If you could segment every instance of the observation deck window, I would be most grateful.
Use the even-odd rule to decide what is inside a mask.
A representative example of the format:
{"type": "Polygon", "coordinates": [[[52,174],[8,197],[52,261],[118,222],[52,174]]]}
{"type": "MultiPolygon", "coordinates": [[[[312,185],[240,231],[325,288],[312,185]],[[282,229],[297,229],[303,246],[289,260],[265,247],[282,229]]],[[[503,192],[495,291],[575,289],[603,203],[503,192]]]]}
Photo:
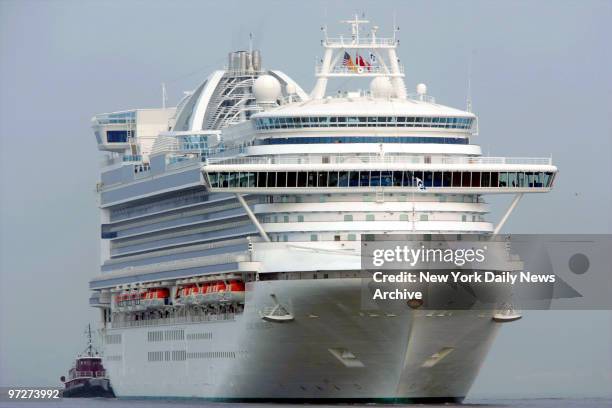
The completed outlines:
{"type": "Polygon", "coordinates": [[[489,172],[471,171],[391,171],[385,170],[359,171],[349,171],[273,172],[208,172],[208,179],[212,188],[338,188],[365,187],[398,187],[441,188],[542,188],[551,187],[554,177],[554,172],[501,172],[493,171],[489,172]]]}
{"type": "Polygon", "coordinates": [[[259,118],[255,119],[255,126],[256,130],[290,129],[299,128],[340,127],[429,127],[455,129],[468,129],[472,126],[473,118],[459,117],[405,117],[383,116],[370,117],[336,116],[328,117],[273,117],[259,118]]]}
{"type": "Polygon", "coordinates": [[[126,143],[128,139],[128,138],[132,136],[132,132],[127,130],[109,130],[106,132],[107,138],[107,142],[110,143],[126,143]]]}
{"type": "Polygon", "coordinates": [[[328,144],[351,143],[408,143],[415,144],[419,143],[432,144],[469,144],[469,138],[465,137],[447,137],[425,136],[319,136],[307,137],[297,136],[295,137],[272,138],[256,139],[253,144],[256,145],[284,145],[307,144],[328,144]]]}

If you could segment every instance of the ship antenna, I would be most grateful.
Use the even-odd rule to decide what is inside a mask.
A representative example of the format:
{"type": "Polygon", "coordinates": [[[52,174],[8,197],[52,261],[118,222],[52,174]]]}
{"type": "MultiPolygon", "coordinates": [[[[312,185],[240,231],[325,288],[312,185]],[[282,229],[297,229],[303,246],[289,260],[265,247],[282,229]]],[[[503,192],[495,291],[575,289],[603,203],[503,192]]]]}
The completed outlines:
{"type": "Polygon", "coordinates": [[[162,108],[166,110],[167,100],[166,84],[164,83],[161,84],[162,88],[162,108]]]}
{"type": "Polygon", "coordinates": [[[472,102],[471,87],[472,65],[472,54],[470,54],[470,56],[468,66],[468,83],[467,90],[466,111],[468,112],[472,112],[472,102]]]}
{"type": "Polygon", "coordinates": [[[91,326],[92,325],[88,324],[87,335],[88,340],[87,351],[87,355],[91,357],[92,356],[93,356],[92,336],[91,331],[91,326]]]}
{"type": "Polygon", "coordinates": [[[397,42],[396,41],[396,34],[398,30],[399,32],[396,22],[396,12],[394,9],[393,16],[393,43],[397,42]]]}
{"type": "Polygon", "coordinates": [[[250,33],[249,34],[249,53],[252,54],[253,50],[253,36],[252,32],[250,33]]]}

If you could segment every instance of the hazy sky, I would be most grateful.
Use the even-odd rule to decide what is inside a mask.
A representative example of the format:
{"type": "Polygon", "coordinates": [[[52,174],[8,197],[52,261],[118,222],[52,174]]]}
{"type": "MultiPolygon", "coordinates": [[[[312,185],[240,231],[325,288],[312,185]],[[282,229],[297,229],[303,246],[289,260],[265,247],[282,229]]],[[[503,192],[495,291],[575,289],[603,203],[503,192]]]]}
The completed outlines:
{"type": "MultiPolygon", "coordinates": [[[[249,31],[254,33],[256,46],[262,50],[264,67],[283,70],[310,91],[316,57],[322,55],[320,25],[327,23],[331,33],[344,29],[334,22],[362,11],[388,33],[395,13],[400,29],[400,56],[406,70],[406,83],[410,91],[421,81],[440,103],[465,107],[469,62],[471,58],[473,107],[480,118],[480,135],[474,139],[490,156],[552,156],[561,171],[553,194],[526,196],[504,229],[508,232],[533,233],[611,233],[612,225],[611,73],[612,1],[471,1],[273,2],[261,1],[176,2],[12,1],[0,0],[0,385],[56,385],[83,346],[82,331],[87,322],[98,320],[97,312],[88,307],[88,281],[99,269],[97,197],[95,191],[100,158],[90,126],[90,117],[99,112],[161,105],[160,82],[167,82],[170,102],[175,103],[185,90],[193,89],[212,70],[223,66],[228,50],[247,48],[249,31]]],[[[503,327],[469,396],[612,395],[611,312],[530,312],[520,321],[503,327]]],[[[498,220],[510,197],[488,198],[495,206],[491,219],[498,220]]]]}

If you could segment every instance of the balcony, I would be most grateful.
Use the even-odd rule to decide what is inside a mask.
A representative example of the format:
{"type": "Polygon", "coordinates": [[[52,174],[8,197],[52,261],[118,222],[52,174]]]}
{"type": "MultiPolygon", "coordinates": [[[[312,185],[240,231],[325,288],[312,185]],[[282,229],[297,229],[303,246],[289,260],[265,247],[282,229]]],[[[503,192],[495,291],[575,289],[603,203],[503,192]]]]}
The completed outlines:
{"type": "Polygon", "coordinates": [[[377,76],[400,77],[404,77],[404,69],[403,65],[399,65],[399,73],[395,74],[389,72],[382,67],[377,65],[376,66],[364,67],[355,65],[353,68],[341,64],[331,68],[328,72],[324,72],[323,68],[323,64],[317,64],[315,67],[315,75],[318,76],[339,77],[346,76],[361,76],[366,77],[377,76]]]}

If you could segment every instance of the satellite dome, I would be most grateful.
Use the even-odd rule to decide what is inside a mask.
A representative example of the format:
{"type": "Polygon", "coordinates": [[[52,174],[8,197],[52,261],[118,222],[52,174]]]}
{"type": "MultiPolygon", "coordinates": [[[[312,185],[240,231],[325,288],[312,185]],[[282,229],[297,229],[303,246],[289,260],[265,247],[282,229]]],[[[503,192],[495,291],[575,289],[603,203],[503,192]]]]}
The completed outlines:
{"type": "Polygon", "coordinates": [[[421,95],[425,95],[427,92],[427,86],[423,83],[419,83],[416,88],[417,94],[421,95]]]}
{"type": "Polygon", "coordinates": [[[272,76],[268,75],[260,75],[255,81],[253,87],[253,93],[258,103],[270,104],[271,103],[276,103],[276,101],[281,95],[281,85],[279,81],[272,76]]]}
{"type": "Polygon", "coordinates": [[[374,97],[387,98],[393,96],[394,92],[393,87],[390,81],[387,77],[376,77],[371,81],[370,86],[370,91],[374,97]]]}

